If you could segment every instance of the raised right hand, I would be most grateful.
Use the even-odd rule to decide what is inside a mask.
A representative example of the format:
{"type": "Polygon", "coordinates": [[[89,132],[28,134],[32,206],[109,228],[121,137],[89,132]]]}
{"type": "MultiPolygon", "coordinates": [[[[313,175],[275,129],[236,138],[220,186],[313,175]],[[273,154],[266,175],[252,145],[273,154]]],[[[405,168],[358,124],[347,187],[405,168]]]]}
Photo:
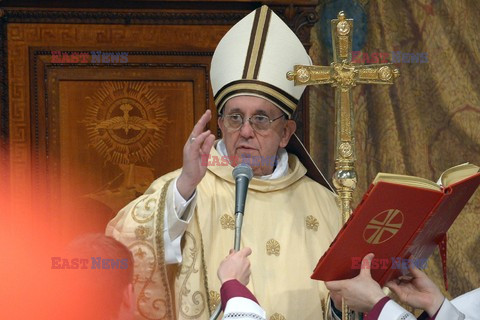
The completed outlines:
{"type": "Polygon", "coordinates": [[[184,146],[183,153],[183,164],[181,173],[177,181],[177,189],[184,199],[188,200],[193,194],[197,186],[205,175],[207,168],[205,164],[205,159],[202,163],[202,157],[208,156],[215,140],[215,136],[211,134],[210,130],[204,131],[205,126],[211,119],[211,111],[207,110],[194,127],[192,132],[184,146]]]}

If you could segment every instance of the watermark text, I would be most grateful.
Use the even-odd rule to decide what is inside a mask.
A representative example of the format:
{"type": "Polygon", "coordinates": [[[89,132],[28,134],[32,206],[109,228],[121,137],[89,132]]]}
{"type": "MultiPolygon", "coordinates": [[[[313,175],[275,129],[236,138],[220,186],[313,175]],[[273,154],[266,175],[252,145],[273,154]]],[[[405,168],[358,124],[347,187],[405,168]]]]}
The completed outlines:
{"type": "Polygon", "coordinates": [[[253,156],[249,157],[241,156],[215,156],[204,154],[206,155],[202,155],[201,164],[203,166],[227,166],[233,163],[233,164],[246,163],[252,166],[274,166],[277,161],[277,156],[266,157],[260,156],[253,156]]]}
{"type": "Polygon", "coordinates": [[[51,269],[128,269],[128,259],[105,259],[100,257],[82,258],[69,258],[55,257],[51,257],[51,269]]]}
{"type": "Polygon", "coordinates": [[[51,54],[51,63],[70,63],[74,64],[81,63],[120,63],[128,63],[128,52],[104,52],[100,51],[80,52],[74,52],[52,51],[51,54]]]}
{"type": "Polygon", "coordinates": [[[385,270],[390,268],[393,269],[398,269],[407,270],[413,265],[419,269],[425,269],[427,264],[427,259],[406,259],[397,257],[385,258],[373,258],[370,265],[366,259],[365,260],[360,257],[352,257],[351,260],[352,261],[351,268],[354,269],[380,269],[385,270]]]}
{"type": "Polygon", "coordinates": [[[361,64],[389,63],[390,62],[395,64],[406,63],[428,63],[428,57],[426,52],[418,53],[409,53],[400,51],[388,52],[378,52],[368,53],[360,51],[352,51],[352,63],[361,64]]]}

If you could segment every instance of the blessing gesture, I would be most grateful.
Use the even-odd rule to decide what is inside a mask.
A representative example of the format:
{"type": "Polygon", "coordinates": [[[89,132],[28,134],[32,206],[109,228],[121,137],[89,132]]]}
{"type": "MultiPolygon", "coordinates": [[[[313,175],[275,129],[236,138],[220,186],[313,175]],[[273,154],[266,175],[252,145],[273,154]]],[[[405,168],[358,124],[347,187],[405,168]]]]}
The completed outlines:
{"type": "Polygon", "coordinates": [[[212,116],[210,110],[207,110],[196,124],[194,127],[192,132],[185,144],[183,150],[183,164],[180,176],[177,181],[177,189],[184,199],[189,199],[193,194],[197,186],[206,174],[207,167],[202,162],[202,157],[209,154],[215,140],[215,136],[208,130],[204,131],[206,124],[210,121],[212,116]]]}

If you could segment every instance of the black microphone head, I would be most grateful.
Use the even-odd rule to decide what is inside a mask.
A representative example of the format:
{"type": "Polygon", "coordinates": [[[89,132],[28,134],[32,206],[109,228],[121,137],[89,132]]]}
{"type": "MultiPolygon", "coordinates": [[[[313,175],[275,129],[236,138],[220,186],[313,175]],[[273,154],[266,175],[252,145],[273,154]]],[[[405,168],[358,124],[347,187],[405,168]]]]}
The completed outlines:
{"type": "Polygon", "coordinates": [[[247,164],[245,163],[241,163],[235,167],[232,173],[234,179],[235,179],[236,181],[237,177],[242,177],[242,176],[246,177],[249,181],[252,179],[253,175],[253,171],[251,167],[247,164]]]}

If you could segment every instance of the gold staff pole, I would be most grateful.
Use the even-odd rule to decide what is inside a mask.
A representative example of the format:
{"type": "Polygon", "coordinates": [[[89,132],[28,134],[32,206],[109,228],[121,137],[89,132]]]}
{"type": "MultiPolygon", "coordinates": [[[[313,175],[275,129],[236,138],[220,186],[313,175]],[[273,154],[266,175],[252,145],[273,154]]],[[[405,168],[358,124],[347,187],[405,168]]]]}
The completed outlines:
{"type": "MultiPolygon", "coordinates": [[[[399,71],[390,64],[364,65],[355,65],[351,64],[352,47],[353,19],[346,19],[343,11],[338,14],[338,18],[331,20],[331,30],[334,57],[330,66],[306,66],[298,65],[294,66],[294,71],[287,72],[287,78],[294,81],[295,85],[305,85],[328,84],[335,88],[335,171],[333,177],[333,183],[339,196],[340,206],[343,222],[345,223],[351,215],[352,207],[353,192],[357,183],[357,176],[355,168],[354,112],[352,100],[352,88],[358,84],[393,84],[395,78],[399,77],[399,71]]],[[[345,303],[342,303],[342,319],[351,320],[351,313],[345,303]]]]}

